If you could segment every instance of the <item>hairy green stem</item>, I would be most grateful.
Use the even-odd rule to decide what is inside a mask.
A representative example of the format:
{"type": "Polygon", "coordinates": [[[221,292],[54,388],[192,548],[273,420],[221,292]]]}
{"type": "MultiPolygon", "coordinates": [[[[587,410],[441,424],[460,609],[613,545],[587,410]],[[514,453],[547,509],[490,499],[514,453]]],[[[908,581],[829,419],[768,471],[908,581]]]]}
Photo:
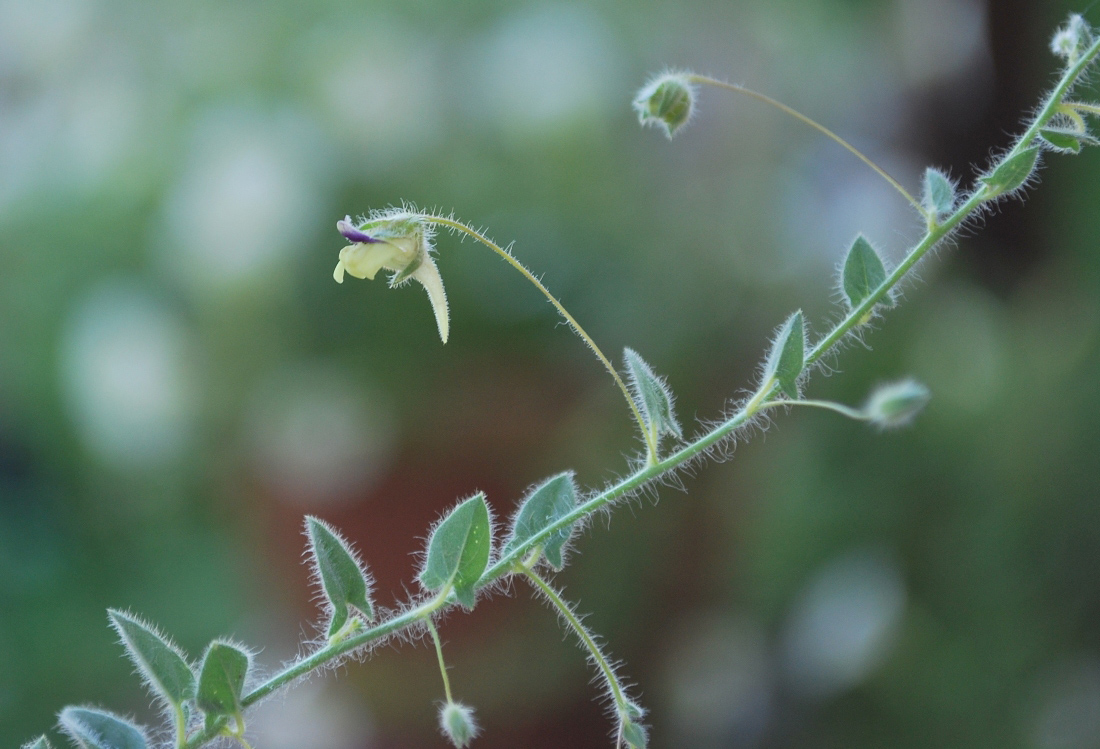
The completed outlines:
{"type": "Polygon", "coordinates": [[[1081,102],[1070,102],[1066,104],[1073,109],[1089,113],[1095,115],[1100,115],[1100,106],[1081,102]]]}
{"type": "Polygon", "coordinates": [[[620,747],[622,743],[623,722],[628,714],[628,705],[624,690],[612,666],[597,644],[594,637],[587,629],[569,605],[554,588],[529,566],[517,563],[513,571],[523,574],[534,587],[544,595],[577,636],[599,670],[608,686],[616,706],[619,719],[617,727],[616,747],[620,747]]]}
{"type": "Polygon", "coordinates": [[[545,296],[577,334],[590,348],[614,380],[626,401],[646,443],[650,462],[656,462],[658,446],[655,434],[651,434],[639,409],[625,383],[614,366],[591,337],[561,303],[557,298],[552,295],[542,282],[506,250],[480,232],[459,221],[445,217],[426,213],[416,214],[427,222],[440,225],[465,234],[487,246],[519,272],[545,296]]]}
{"type": "Polygon", "coordinates": [[[174,719],[176,727],[176,732],[175,743],[176,749],[182,749],[186,742],[186,721],[182,705],[177,704],[173,706],[174,710],[174,719]]]}
{"type": "Polygon", "coordinates": [[[881,167],[843,138],[811,118],[773,98],[739,85],[726,82],[703,75],[693,74],[686,76],[690,82],[709,85],[745,95],[774,107],[820,132],[850,152],[862,161],[884,179],[908,201],[923,217],[928,218],[928,214],[922,204],[895,179],[881,167]]]}
{"type": "MultiPolygon", "coordinates": [[[[484,574],[476,588],[481,591],[496,585],[502,578],[516,571],[517,564],[556,532],[585,520],[619,500],[632,495],[653,481],[704,455],[750,422],[763,408],[798,403],[778,399],[779,390],[773,380],[768,380],[729,418],[661,460],[651,459],[635,472],[589,498],[571,511],[498,558],[484,574]]],[[[297,679],[375,641],[421,623],[441,608],[456,605],[457,601],[448,589],[437,596],[372,627],[356,632],[340,642],[331,643],[283,669],[243,697],[242,704],[246,708],[297,679]]],[[[867,318],[875,307],[929,251],[987,202],[999,196],[988,196],[984,186],[975,189],[949,217],[938,223],[932,223],[925,235],[877,289],[847,315],[806,354],[806,366],[818,361],[867,318]]],[[[1100,52],[1099,39],[1066,72],[1046,100],[1030,126],[998,163],[1003,163],[1031,145],[1041,129],[1057,114],[1064,97],[1100,52]]],[[[479,233],[460,223],[432,216],[424,216],[429,220],[467,233],[493,248],[539,287],[594,350],[619,384],[635,412],[636,408],[617,372],[572,319],[535,278],[506,252],[479,233]]],[[[183,749],[195,749],[216,736],[201,729],[186,742],[183,749]]]]}
{"type": "MultiPolygon", "coordinates": [[[[330,643],[290,665],[242,697],[241,704],[243,708],[250,707],[284,686],[316,670],[324,667],[357,648],[386,636],[415,626],[442,608],[453,603],[448,585],[440,594],[381,623],[338,642],[330,643]]],[[[184,743],[183,749],[196,749],[216,737],[219,731],[203,728],[184,743]]]]}
{"type": "Polygon", "coordinates": [[[436,628],[430,616],[426,616],[424,620],[429,632],[434,645],[443,682],[447,703],[453,703],[453,699],[449,680],[442,650],[442,645],[436,628]]]}
{"type": "MultiPolygon", "coordinates": [[[[954,213],[939,223],[931,225],[922,239],[884,281],[813,347],[806,357],[806,365],[816,362],[840,340],[863,321],[873,309],[928,252],[969,217],[988,199],[985,186],[976,188],[954,213]]],[[[1003,164],[1030,146],[1041,130],[1056,115],[1064,97],[1100,52],[1100,39],[1074,64],[1068,69],[1050,94],[1037,115],[1023,135],[1018,138],[1013,148],[1000,159],[999,164],[1003,164]]]]}
{"type": "Polygon", "coordinates": [[[800,406],[813,407],[830,410],[855,420],[866,421],[869,417],[862,411],[836,402],[804,399],[800,400],[781,399],[769,401],[760,406],[760,410],[788,406],[800,406]]]}
{"type": "Polygon", "coordinates": [[[607,683],[619,711],[625,714],[627,707],[625,692],[612,668],[593,637],[560,594],[534,570],[524,565],[516,565],[514,570],[525,575],[531,584],[544,595],[573,630],[591,656],[607,683]]]}

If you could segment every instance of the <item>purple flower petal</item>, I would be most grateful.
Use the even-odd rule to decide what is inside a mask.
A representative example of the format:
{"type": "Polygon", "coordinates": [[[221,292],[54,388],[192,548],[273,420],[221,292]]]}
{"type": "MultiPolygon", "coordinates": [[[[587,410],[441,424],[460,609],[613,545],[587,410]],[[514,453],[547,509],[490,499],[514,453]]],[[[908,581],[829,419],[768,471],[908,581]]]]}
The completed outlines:
{"type": "Polygon", "coordinates": [[[350,221],[350,215],[337,222],[337,229],[347,240],[357,243],[377,243],[383,241],[374,238],[355,227],[350,221]]]}

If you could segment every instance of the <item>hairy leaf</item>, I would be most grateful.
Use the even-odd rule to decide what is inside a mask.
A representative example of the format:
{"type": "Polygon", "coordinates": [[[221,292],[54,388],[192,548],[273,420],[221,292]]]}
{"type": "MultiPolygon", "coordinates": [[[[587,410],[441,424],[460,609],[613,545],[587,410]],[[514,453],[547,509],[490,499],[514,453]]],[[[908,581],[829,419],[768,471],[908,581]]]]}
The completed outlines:
{"type": "Polygon", "coordinates": [[[423,586],[430,591],[437,591],[450,583],[460,603],[471,609],[475,601],[474,588],[487,566],[491,551],[491,527],[488,507],[483,493],[479,493],[460,504],[436,526],[429,540],[424,568],[419,578],[423,586]]]}
{"type": "Polygon", "coordinates": [[[1082,141],[1071,132],[1063,131],[1055,129],[1044,129],[1039,132],[1041,138],[1047,146],[1056,151],[1078,154],[1082,149],[1082,141]]]}
{"type": "Polygon", "coordinates": [[[52,749],[52,747],[45,735],[44,735],[23,745],[20,749],[52,749]]]}
{"type": "Polygon", "coordinates": [[[843,289],[851,308],[856,308],[886,280],[886,270],[881,258],[866,238],[860,234],[850,249],[843,266],[842,277],[843,289]]]}
{"type": "Polygon", "coordinates": [[[1037,146],[1032,146],[1016,154],[1003,162],[989,175],[980,179],[988,188],[990,198],[1011,192],[1021,187],[1034,171],[1041,148],[1037,146]]]}
{"type": "Polygon", "coordinates": [[[1040,136],[1045,143],[1051,148],[1056,151],[1077,154],[1082,150],[1082,134],[1055,128],[1045,128],[1040,131],[1040,136]]]}
{"type": "Polygon", "coordinates": [[[249,655],[237,646],[224,641],[214,641],[208,648],[203,659],[198,680],[197,701],[199,707],[209,718],[222,716],[237,716],[242,712],[241,697],[250,664],[249,655]]]}
{"type": "Polygon", "coordinates": [[[109,712],[93,708],[77,707],[67,707],[59,714],[59,724],[63,731],[82,749],[145,749],[148,745],[144,732],[137,726],[126,720],[109,712]]]}
{"type": "Polygon", "coordinates": [[[765,369],[765,381],[773,377],[787,396],[791,398],[798,398],[798,379],[804,369],[805,357],[805,335],[803,315],[800,309],[790,317],[780,329],[769,354],[765,369]]]}
{"type": "Polygon", "coordinates": [[[927,212],[938,219],[948,214],[953,210],[956,200],[956,194],[955,187],[945,174],[934,168],[928,167],[924,176],[922,202],[927,212]]]}
{"type": "Polygon", "coordinates": [[[672,396],[667,385],[633,349],[625,348],[623,354],[634,399],[647,425],[656,430],[657,436],[669,434],[682,439],[682,431],[674,413],[672,396]]]}
{"type": "Polygon", "coordinates": [[[109,609],[109,617],[127,650],[128,655],[138,669],[147,685],[160,697],[170,705],[178,707],[186,700],[195,696],[195,676],[183,653],[153,627],[127,613],[109,609]]]}
{"type": "MultiPolygon", "coordinates": [[[[504,548],[505,555],[520,546],[549,525],[561,519],[576,507],[576,493],[573,472],[565,472],[552,477],[533,489],[523,501],[512,522],[511,536],[504,548]]],[[[555,570],[563,567],[562,549],[574,530],[571,526],[552,532],[542,543],[543,555],[555,570]]]]}
{"type": "Polygon", "coordinates": [[[331,615],[328,627],[328,636],[333,637],[347,621],[353,608],[361,613],[369,620],[373,619],[373,609],[370,599],[371,580],[346,541],[324,522],[310,515],[306,520],[310,552],[325,595],[331,606],[331,615]]]}

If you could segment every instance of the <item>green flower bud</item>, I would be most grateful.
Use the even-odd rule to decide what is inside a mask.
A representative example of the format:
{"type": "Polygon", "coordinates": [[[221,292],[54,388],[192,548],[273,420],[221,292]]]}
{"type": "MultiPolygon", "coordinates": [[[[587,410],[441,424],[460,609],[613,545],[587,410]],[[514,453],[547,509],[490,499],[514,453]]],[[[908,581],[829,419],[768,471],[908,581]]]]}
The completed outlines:
{"type": "Polygon", "coordinates": [[[648,745],[648,733],[644,726],[639,723],[625,719],[622,724],[620,730],[622,737],[629,749],[646,749],[648,745]]]}
{"type": "Polygon", "coordinates": [[[646,749],[648,742],[648,732],[641,722],[645,715],[645,710],[635,702],[629,699],[625,701],[624,709],[619,710],[620,728],[620,734],[629,749],[646,749]]]}
{"type": "Polygon", "coordinates": [[[1066,60],[1071,65],[1076,62],[1079,57],[1093,42],[1092,32],[1087,22],[1078,14],[1071,14],[1065,25],[1058,29],[1051,41],[1051,51],[1057,56],[1066,60]]]}
{"type": "Polygon", "coordinates": [[[441,731],[456,748],[462,749],[468,745],[477,734],[479,730],[473,716],[473,709],[460,703],[448,702],[440,708],[439,718],[441,731]]]}
{"type": "Polygon", "coordinates": [[[910,379],[880,386],[870,395],[864,409],[868,421],[884,429],[898,428],[909,424],[925,406],[930,398],[930,393],[926,386],[910,379]]]}
{"type": "Polygon", "coordinates": [[[643,86],[633,102],[633,106],[643,126],[655,125],[664,129],[670,139],[678,130],[689,122],[695,111],[696,88],[690,81],[689,74],[681,73],[667,72],[656,77],[643,86]]]}

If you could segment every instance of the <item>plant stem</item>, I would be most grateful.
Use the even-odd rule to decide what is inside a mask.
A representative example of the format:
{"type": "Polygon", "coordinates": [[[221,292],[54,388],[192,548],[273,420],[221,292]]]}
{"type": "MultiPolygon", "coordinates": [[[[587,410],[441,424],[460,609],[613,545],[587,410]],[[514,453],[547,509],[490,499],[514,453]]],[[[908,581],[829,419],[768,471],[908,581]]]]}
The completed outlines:
{"type": "Polygon", "coordinates": [[[1081,102],[1068,102],[1066,105],[1076,110],[1087,112],[1096,115],[1100,115],[1100,106],[1081,102]]]}
{"type": "Polygon", "coordinates": [[[739,85],[726,82],[703,75],[691,74],[687,79],[693,83],[710,85],[745,95],[770,105],[820,132],[853,154],[878,174],[911,203],[922,216],[928,219],[929,215],[921,203],[896,180],[867,156],[834,132],[807,116],[773,98],[739,85]]]}
{"type": "Polygon", "coordinates": [[[613,669],[600,649],[594,638],[587,630],[568,604],[554,588],[532,569],[524,565],[516,565],[515,570],[525,575],[531,584],[544,595],[573,630],[589,653],[597,667],[602,673],[620,713],[625,715],[627,710],[625,693],[613,669]]]}
{"type": "Polygon", "coordinates": [[[842,404],[829,401],[812,400],[800,399],[802,400],[781,399],[767,402],[760,406],[760,410],[788,406],[802,406],[815,407],[833,411],[852,419],[862,421],[868,420],[867,414],[857,409],[846,406],[842,404]]]}
{"type": "Polygon", "coordinates": [[[444,687],[446,699],[448,703],[453,703],[452,693],[442,650],[442,645],[436,628],[430,616],[426,616],[424,620],[428,629],[434,644],[444,687]]]}
{"type": "Polygon", "coordinates": [[[178,704],[174,706],[174,718],[176,726],[176,736],[175,743],[176,749],[182,749],[186,742],[186,722],[182,706],[178,704]]]}
{"type": "Polygon", "coordinates": [[[1075,126],[1078,133],[1087,133],[1087,124],[1083,116],[1073,104],[1063,102],[1058,109],[1059,113],[1071,119],[1075,126]]]}
{"type": "MultiPolygon", "coordinates": [[[[767,381],[729,418],[661,460],[653,460],[629,476],[598,493],[497,559],[482,576],[476,588],[483,591],[515,571],[521,560],[555,533],[587,519],[614,502],[632,494],[654,480],[700,457],[751,421],[761,409],[796,404],[800,401],[774,400],[779,392],[773,378],[767,381]]],[[[293,681],[383,637],[416,625],[441,608],[458,604],[450,590],[445,588],[435,597],[372,627],[356,632],[340,642],[328,644],[271,677],[242,698],[242,705],[248,707],[293,681]]],[[[862,321],[882,298],[939,242],[991,199],[982,186],[975,189],[953,214],[940,223],[932,223],[924,237],[880,286],[818,342],[806,356],[806,366],[817,362],[862,321]]],[[[1068,92],[1100,52],[1098,39],[1073,66],[1069,67],[1028,128],[999,163],[1003,163],[1028,147],[1055,114],[1068,92]]],[[[467,233],[491,247],[538,286],[592,348],[620,385],[637,415],[637,409],[617,373],[591,340],[537,279],[506,252],[479,233],[455,221],[425,214],[424,219],[467,233]]],[[[183,749],[195,749],[217,736],[202,729],[185,743],[183,749]]]]}
{"type": "Polygon", "coordinates": [[[443,226],[465,234],[480,242],[492,250],[519,272],[545,296],[577,334],[590,348],[614,380],[626,401],[640,429],[646,443],[650,461],[657,460],[657,441],[651,434],[628,388],[613,365],[592,338],[560,302],[557,298],[552,295],[539,279],[506,250],[480,232],[459,221],[434,214],[421,213],[417,215],[427,222],[443,226]]]}

